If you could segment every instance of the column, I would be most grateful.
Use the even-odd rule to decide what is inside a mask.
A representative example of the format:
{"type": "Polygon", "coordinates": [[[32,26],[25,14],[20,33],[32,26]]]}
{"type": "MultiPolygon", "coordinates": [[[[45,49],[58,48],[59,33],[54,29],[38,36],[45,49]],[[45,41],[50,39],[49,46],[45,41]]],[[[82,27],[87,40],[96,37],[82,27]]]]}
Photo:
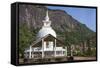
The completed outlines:
{"type": "Polygon", "coordinates": [[[32,50],[32,58],[34,58],[34,50],[32,50]]]}
{"type": "Polygon", "coordinates": [[[44,58],[44,39],[42,39],[42,58],[44,58]]]}
{"type": "Polygon", "coordinates": [[[71,56],[73,56],[73,48],[71,44],[71,56]]]}
{"type": "Polygon", "coordinates": [[[65,54],[67,57],[67,45],[65,48],[65,54]]]}
{"type": "Polygon", "coordinates": [[[32,46],[30,46],[29,55],[29,59],[31,59],[32,55],[32,46]]]}
{"type": "Polygon", "coordinates": [[[56,57],[56,40],[55,38],[54,50],[54,57],[56,57]]]}

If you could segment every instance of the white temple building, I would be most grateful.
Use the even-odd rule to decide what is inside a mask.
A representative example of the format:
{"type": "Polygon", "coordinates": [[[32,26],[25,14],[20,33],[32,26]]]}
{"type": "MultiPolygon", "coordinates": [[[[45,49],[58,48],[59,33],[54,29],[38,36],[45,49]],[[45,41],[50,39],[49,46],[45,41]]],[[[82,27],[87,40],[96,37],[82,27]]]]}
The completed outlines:
{"type": "Polygon", "coordinates": [[[45,20],[43,20],[43,25],[39,32],[38,32],[36,41],[32,44],[31,44],[29,48],[26,48],[24,52],[25,54],[25,58],[33,59],[36,58],[41,58],[54,57],[58,57],[67,56],[67,47],[65,47],[63,43],[59,40],[57,38],[56,32],[52,29],[51,25],[51,21],[50,21],[49,17],[48,13],[49,14],[47,10],[45,20]]]}

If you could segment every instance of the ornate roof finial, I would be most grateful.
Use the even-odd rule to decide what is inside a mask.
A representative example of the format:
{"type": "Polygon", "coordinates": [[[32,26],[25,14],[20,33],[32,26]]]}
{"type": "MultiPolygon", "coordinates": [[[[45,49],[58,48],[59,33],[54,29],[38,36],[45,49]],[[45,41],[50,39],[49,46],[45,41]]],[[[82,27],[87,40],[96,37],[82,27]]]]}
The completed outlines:
{"type": "Polygon", "coordinates": [[[51,23],[51,21],[49,19],[48,9],[46,12],[46,16],[44,21],[43,19],[44,25],[46,27],[50,27],[51,23]]]}
{"type": "Polygon", "coordinates": [[[49,21],[49,18],[48,11],[47,9],[46,14],[45,20],[48,21],[49,21]]]}

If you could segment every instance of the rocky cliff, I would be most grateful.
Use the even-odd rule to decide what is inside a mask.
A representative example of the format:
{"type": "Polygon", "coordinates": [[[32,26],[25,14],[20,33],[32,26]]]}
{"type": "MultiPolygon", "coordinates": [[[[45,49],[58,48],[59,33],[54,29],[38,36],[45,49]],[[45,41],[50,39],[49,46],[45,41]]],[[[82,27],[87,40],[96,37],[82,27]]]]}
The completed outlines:
{"type": "Polygon", "coordinates": [[[40,28],[43,24],[43,22],[42,22],[44,19],[46,12],[47,8],[49,12],[50,21],[51,19],[52,23],[52,27],[57,30],[59,29],[61,32],[68,31],[70,31],[74,29],[74,30],[77,29],[75,30],[80,30],[81,26],[82,25],[85,27],[86,27],[87,30],[91,30],[85,26],[85,24],[81,24],[81,23],[74,19],[71,15],[67,14],[68,13],[62,10],[54,10],[48,9],[48,8],[43,6],[37,5],[36,6],[30,5],[20,5],[19,10],[19,19],[20,23],[27,23],[29,27],[31,26],[35,28],[40,28]]]}

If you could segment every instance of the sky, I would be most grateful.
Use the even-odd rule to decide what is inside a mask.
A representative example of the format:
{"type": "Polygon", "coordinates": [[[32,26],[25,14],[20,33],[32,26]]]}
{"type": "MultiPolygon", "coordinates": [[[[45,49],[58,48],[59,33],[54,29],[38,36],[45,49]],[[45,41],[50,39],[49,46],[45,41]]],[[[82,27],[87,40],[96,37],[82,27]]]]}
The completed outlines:
{"type": "Polygon", "coordinates": [[[85,24],[87,27],[96,32],[96,9],[94,8],[84,8],[80,7],[82,8],[78,7],[64,7],[60,6],[62,7],[56,6],[46,6],[50,9],[57,9],[64,10],[65,11],[75,19],[79,21],[81,23],[85,24]]]}

